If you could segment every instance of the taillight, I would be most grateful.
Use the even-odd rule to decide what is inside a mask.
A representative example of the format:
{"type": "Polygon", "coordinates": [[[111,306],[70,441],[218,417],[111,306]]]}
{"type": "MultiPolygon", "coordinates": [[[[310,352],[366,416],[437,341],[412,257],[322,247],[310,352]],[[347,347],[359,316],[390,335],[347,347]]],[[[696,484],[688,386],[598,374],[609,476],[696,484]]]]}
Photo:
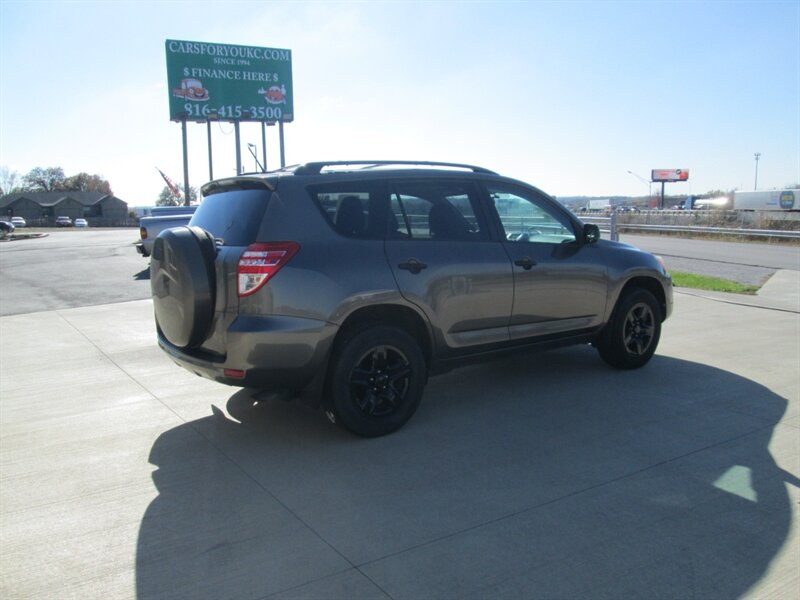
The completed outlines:
{"type": "Polygon", "coordinates": [[[239,297],[247,296],[257,291],[269,280],[299,251],[300,247],[296,242],[276,242],[274,243],[260,243],[249,245],[240,258],[237,266],[238,288],[239,297]]]}

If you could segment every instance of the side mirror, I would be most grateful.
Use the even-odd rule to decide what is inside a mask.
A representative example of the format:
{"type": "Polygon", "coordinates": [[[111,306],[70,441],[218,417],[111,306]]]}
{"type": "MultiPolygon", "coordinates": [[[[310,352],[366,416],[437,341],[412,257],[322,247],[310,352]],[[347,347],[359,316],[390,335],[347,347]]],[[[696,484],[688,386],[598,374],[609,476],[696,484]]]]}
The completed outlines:
{"type": "Polygon", "coordinates": [[[590,244],[597,242],[601,236],[599,228],[596,224],[584,224],[583,231],[583,237],[585,243],[590,244]]]}

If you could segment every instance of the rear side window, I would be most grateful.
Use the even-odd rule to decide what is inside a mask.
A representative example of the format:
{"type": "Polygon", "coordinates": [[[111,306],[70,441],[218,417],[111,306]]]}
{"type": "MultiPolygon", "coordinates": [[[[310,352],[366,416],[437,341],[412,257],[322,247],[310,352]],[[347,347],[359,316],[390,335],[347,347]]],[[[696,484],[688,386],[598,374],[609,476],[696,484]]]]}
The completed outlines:
{"type": "Polygon", "coordinates": [[[427,181],[423,182],[400,182],[395,184],[391,198],[390,237],[426,240],[453,241],[479,241],[488,239],[482,218],[480,218],[478,194],[471,183],[452,181],[427,181]]]}
{"type": "Polygon", "coordinates": [[[387,208],[386,196],[383,187],[372,182],[357,182],[353,183],[338,183],[312,187],[308,190],[330,224],[340,234],[347,237],[365,239],[381,239],[385,236],[387,208]]]}
{"type": "Polygon", "coordinates": [[[216,238],[222,240],[225,245],[232,246],[247,246],[255,242],[270,196],[270,191],[263,189],[250,189],[246,190],[232,190],[213,194],[205,198],[197,209],[190,222],[191,226],[198,226],[208,231],[216,238]]]}

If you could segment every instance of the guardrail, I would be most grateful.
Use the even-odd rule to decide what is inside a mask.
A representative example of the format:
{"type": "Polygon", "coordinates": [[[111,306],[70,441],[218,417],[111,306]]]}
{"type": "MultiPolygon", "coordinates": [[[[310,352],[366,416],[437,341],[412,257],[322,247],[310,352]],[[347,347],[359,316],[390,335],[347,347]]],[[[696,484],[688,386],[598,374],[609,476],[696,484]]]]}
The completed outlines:
{"type": "Polygon", "coordinates": [[[607,234],[611,241],[619,241],[619,226],[617,222],[617,212],[612,212],[607,216],[602,216],[590,214],[588,215],[581,215],[581,220],[585,223],[597,224],[600,229],[601,233],[607,234]]]}
{"type": "Polygon", "coordinates": [[[617,235],[619,229],[638,231],[674,232],[699,233],[706,233],[727,235],[793,239],[800,239],[800,231],[751,229],[701,226],[659,225],[631,224],[615,224],[617,235]]]}
{"type": "Polygon", "coordinates": [[[596,224],[600,227],[601,233],[605,234],[613,241],[618,241],[620,231],[633,231],[667,233],[673,232],[755,237],[763,237],[769,239],[785,239],[800,240],[800,231],[792,230],[757,229],[753,228],[705,226],[626,223],[619,223],[617,212],[612,212],[605,215],[583,214],[579,216],[583,222],[596,224]]]}

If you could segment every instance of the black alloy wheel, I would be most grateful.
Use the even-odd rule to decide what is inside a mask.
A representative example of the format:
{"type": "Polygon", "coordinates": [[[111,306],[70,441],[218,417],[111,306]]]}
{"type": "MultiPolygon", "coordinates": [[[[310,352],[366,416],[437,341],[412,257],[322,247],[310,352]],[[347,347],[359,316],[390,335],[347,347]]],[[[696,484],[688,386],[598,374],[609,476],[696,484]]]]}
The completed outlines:
{"type": "Polygon", "coordinates": [[[357,362],[350,374],[350,392],[353,399],[364,414],[371,417],[384,417],[398,409],[403,403],[409,390],[412,370],[407,357],[397,347],[382,345],[368,350],[357,362]]]}
{"type": "Polygon", "coordinates": [[[661,313],[659,304],[651,292],[644,289],[635,289],[620,298],[611,319],[598,338],[596,344],[602,359],[611,366],[622,369],[632,369],[644,366],[652,357],[660,340],[661,323],[661,313]]]}
{"type": "Polygon", "coordinates": [[[625,346],[629,353],[641,356],[646,354],[654,339],[655,331],[655,316],[650,306],[644,302],[640,302],[631,308],[627,314],[623,328],[623,338],[625,346]]]}
{"type": "Polygon", "coordinates": [[[332,356],[328,382],[329,405],[336,422],[349,431],[363,437],[374,437],[388,434],[400,428],[408,421],[418,408],[427,378],[427,369],[424,356],[417,341],[405,331],[391,326],[377,325],[358,331],[352,332],[337,343],[332,356]]]}

